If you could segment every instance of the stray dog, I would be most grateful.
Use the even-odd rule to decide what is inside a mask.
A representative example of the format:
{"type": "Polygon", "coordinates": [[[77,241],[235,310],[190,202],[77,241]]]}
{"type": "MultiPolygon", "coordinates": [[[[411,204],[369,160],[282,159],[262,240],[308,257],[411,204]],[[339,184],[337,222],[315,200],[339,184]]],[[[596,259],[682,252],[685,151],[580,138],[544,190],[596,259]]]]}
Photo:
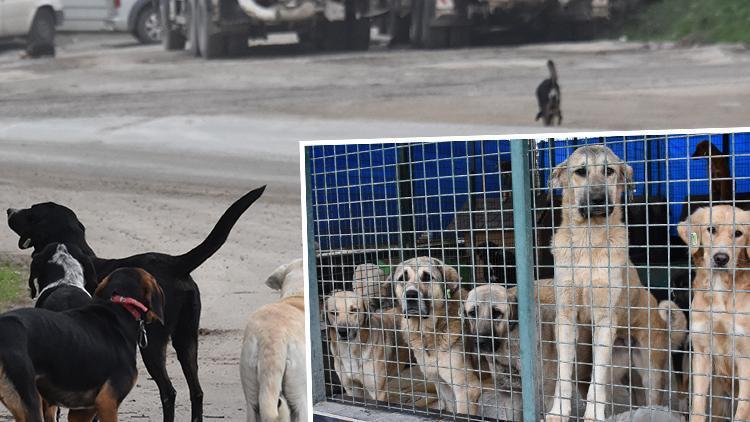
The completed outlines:
{"type": "Polygon", "coordinates": [[[692,283],[693,295],[690,310],[690,336],[694,353],[691,366],[692,382],[692,392],[691,421],[703,421],[713,417],[728,417],[732,407],[722,406],[717,398],[724,397],[727,402],[734,396],[736,408],[733,420],[750,420],[750,338],[746,337],[750,330],[750,219],[750,212],[726,205],[700,208],[678,226],[678,233],[688,246],[696,268],[696,276],[692,283]],[[708,406],[709,390],[713,399],[710,411],[708,406]]]}
{"type": "Polygon", "coordinates": [[[482,383],[476,365],[476,357],[473,353],[469,341],[462,335],[469,330],[460,316],[459,310],[467,292],[461,288],[458,272],[453,268],[434,258],[418,257],[406,261],[399,265],[389,278],[394,284],[395,295],[403,313],[401,325],[404,335],[421,371],[429,381],[437,385],[439,398],[446,410],[461,414],[478,414],[480,400],[482,393],[482,383]]]}
{"type": "Polygon", "coordinates": [[[198,377],[198,364],[197,360],[198,334],[201,306],[199,290],[190,273],[208,259],[223,245],[236,221],[263,193],[265,185],[246,194],[228,208],[203,242],[185,254],[173,255],[151,252],[120,259],[105,259],[97,257],[86,241],[85,228],[73,211],[64,206],[50,202],[37,204],[27,209],[7,209],[8,225],[19,237],[18,247],[22,249],[33,247],[35,253],[41,251],[46,245],[56,242],[65,243],[68,247],[75,246],[91,259],[99,280],[120,267],[140,267],[154,276],[164,293],[166,304],[165,325],[152,324],[147,327],[151,347],[142,350],[141,354],[147,370],[158,386],[163,410],[163,421],[174,422],[175,392],[166,369],[166,348],[170,337],[189,387],[191,402],[191,422],[202,421],[203,394],[198,377]]]}
{"type": "Polygon", "coordinates": [[[571,411],[573,364],[575,357],[576,324],[593,324],[592,340],[593,364],[585,415],[586,420],[604,420],[608,397],[609,376],[617,327],[630,327],[631,335],[643,348],[650,369],[643,382],[648,392],[648,406],[655,406],[661,402],[670,361],[668,352],[669,340],[664,334],[668,328],[661,318],[652,318],[647,310],[656,308],[656,301],[643,287],[629,258],[627,229],[623,222],[621,202],[627,186],[632,183],[632,168],[621,160],[607,146],[591,145],[576,149],[565,161],[553,169],[550,179],[550,188],[563,188],[562,209],[562,221],[552,237],[552,251],[555,267],[554,281],[557,310],[555,321],[559,378],[556,384],[554,402],[545,419],[566,421],[571,411]]]}
{"type": "Polygon", "coordinates": [[[352,397],[386,401],[389,397],[388,381],[398,377],[399,369],[410,362],[410,356],[408,348],[404,343],[399,346],[397,337],[398,319],[397,310],[393,309],[372,313],[368,312],[366,300],[359,293],[350,291],[338,291],[326,300],[326,317],[329,328],[329,336],[335,369],[347,394],[352,397]]]}
{"type": "Polygon", "coordinates": [[[548,60],[547,65],[550,73],[550,77],[541,82],[536,91],[539,108],[539,111],[534,121],[538,121],[541,117],[546,127],[553,124],[553,119],[557,117],[559,126],[562,122],[561,103],[561,92],[554,63],[552,60],[548,60]]]}
{"type": "MultiPolygon", "coordinates": [[[[517,318],[517,287],[508,289],[499,285],[481,285],[470,291],[464,306],[464,315],[469,322],[470,334],[478,336],[479,355],[488,365],[498,386],[517,393],[521,391],[520,375],[521,371],[519,333],[517,318]]],[[[540,384],[545,398],[544,406],[549,406],[552,402],[556,381],[555,373],[558,365],[554,328],[556,309],[555,290],[551,279],[539,280],[536,289],[536,301],[539,305],[540,334],[539,359],[542,363],[540,384]]],[[[629,369],[634,366],[645,369],[647,365],[636,352],[632,355],[626,348],[616,347],[613,359],[614,368],[611,387],[615,394],[625,398],[616,404],[626,407],[645,404],[642,394],[627,387],[636,384],[626,379],[633,375],[629,369]]],[[[687,320],[683,312],[672,301],[666,300],[658,303],[658,316],[668,325],[672,348],[679,347],[686,339],[687,320]]],[[[591,330],[581,326],[579,334],[579,341],[576,347],[576,369],[579,381],[589,375],[591,360],[591,350],[585,343],[590,343],[591,330]]],[[[586,393],[586,383],[578,382],[578,396],[574,389],[573,396],[572,416],[579,417],[583,415],[585,404],[581,399],[586,393]]],[[[619,328],[617,334],[617,339],[627,339],[629,333],[626,328],[619,328]]],[[[648,321],[644,318],[637,319],[641,321],[648,321]]],[[[638,345],[645,348],[649,345],[638,345]]]]}
{"type": "Polygon", "coordinates": [[[711,188],[712,197],[713,201],[731,201],[733,189],[730,169],[729,158],[724,154],[709,140],[705,140],[698,144],[692,157],[709,157],[709,163],[708,175],[711,188]]]}
{"type": "Polygon", "coordinates": [[[117,409],[137,381],[136,344],[147,350],[144,325],[156,321],[163,322],[164,296],[152,275],[138,268],[121,268],[111,274],[101,282],[97,288],[94,301],[85,307],[63,312],[53,312],[45,309],[29,308],[16,310],[0,315],[0,399],[17,421],[39,422],[55,420],[50,407],[43,409],[41,401],[70,408],[70,421],[90,421],[96,413],[102,422],[117,422],[117,409]]]}
{"type": "Polygon", "coordinates": [[[59,312],[84,306],[90,302],[92,295],[88,292],[94,292],[97,285],[96,274],[90,259],[86,256],[75,246],[68,247],[61,243],[52,243],[33,256],[28,283],[32,300],[36,298],[35,307],[59,312]]]}
{"type": "Polygon", "coordinates": [[[297,259],[276,269],[266,280],[266,285],[280,292],[281,298],[279,302],[264,305],[252,314],[245,329],[240,361],[240,375],[247,405],[247,421],[292,421],[307,422],[307,392],[306,383],[304,278],[302,260],[297,259]]]}
{"type": "Polygon", "coordinates": [[[384,271],[375,264],[365,263],[355,267],[354,276],[354,291],[358,293],[361,297],[368,301],[366,309],[370,312],[380,309],[393,307],[392,292],[390,283],[385,281],[386,277],[384,271]]]}

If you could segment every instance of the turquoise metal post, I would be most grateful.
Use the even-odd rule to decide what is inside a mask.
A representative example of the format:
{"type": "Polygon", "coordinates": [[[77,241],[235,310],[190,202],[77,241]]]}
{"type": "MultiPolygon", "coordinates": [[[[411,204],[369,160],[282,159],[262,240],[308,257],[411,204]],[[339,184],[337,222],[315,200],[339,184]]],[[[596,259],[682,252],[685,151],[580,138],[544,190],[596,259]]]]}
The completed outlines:
{"type": "Polygon", "coordinates": [[[518,313],[520,331],[521,367],[523,410],[524,422],[535,422],[539,420],[540,413],[537,408],[537,387],[536,383],[537,347],[536,341],[537,323],[533,277],[533,269],[531,193],[532,187],[530,182],[529,161],[529,140],[511,140],[512,181],[515,249],[518,296],[518,313]]]}
{"type": "Polygon", "coordinates": [[[306,215],[308,267],[309,282],[307,304],[310,316],[311,372],[312,377],[309,381],[312,387],[312,404],[326,400],[322,344],[319,316],[318,285],[316,265],[317,261],[314,243],[314,226],[312,202],[311,173],[310,148],[308,145],[305,150],[306,206],[306,215]]]}

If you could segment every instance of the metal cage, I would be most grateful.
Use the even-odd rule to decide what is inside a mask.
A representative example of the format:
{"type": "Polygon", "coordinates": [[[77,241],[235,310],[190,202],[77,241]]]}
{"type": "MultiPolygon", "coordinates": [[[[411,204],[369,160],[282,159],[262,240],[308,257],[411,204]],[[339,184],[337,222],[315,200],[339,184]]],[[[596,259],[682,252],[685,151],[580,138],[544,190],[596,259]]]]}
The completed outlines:
{"type": "Polygon", "coordinates": [[[377,419],[370,411],[381,410],[423,417],[446,417],[476,420],[538,420],[545,417],[627,420],[687,420],[688,416],[728,419],[750,415],[750,355],[750,319],[743,313],[750,310],[750,271],[750,210],[750,133],[738,132],[714,133],[689,131],[610,134],[516,139],[475,139],[303,144],[306,200],[313,398],[319,415],[377,419]]]}

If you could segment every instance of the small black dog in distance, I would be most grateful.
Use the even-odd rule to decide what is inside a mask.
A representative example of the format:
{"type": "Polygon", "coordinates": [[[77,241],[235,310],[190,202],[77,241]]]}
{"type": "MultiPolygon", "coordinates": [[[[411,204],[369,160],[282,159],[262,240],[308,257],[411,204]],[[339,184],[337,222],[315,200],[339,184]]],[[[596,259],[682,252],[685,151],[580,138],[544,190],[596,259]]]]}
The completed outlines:
{"type": "Polygon", "coordinates": [[[90,304],[82,308],[61,312],[37,308],[18,309],[0,315],[0,400],[9,409],[16,421],[40,422],[54,419],[54,407],[58,405],[70,408],[69,420],[74,421],[90,421],[96,414],[102,422],[116,422],[119,406],[133,387],[137,377],[136,346],[148,344],[143,325],[156,321],[162,323],[164,316],[164,299],[162,291],[152,276],[141,268],[121,268],[111,274],[100,283],[90,304]]]}
{"type": "Polygon", "coordinates": [[[554,61],[548,59],[547,66],[550,73],[550,77],[541,82],[536,91],[537,101],[538,99],[539,110],[535,120],[538,121],[541,117],[546,127],[553,124],[555,116],[558,120],[557,124],[560,125],[562,121],[561,104],[561,93],[554,61]]]}
{"type": "Polygon", "coordinates": [[[186,253],[179,255],[150,252],[119,259],[106,259],[97,257],[86,241],[85,228],[72,210],[62,205],[50,202],[37,204],[25,209],[7,209],[8,225],[19,237],[18,245],[20,249],[34,248],[35,253],[43,249],[50,243],[59,242],[75,246],[90,258],[99,280],[119,268],[126,267],[141,267],[155,278],[164,295],[165,304],[164,326],[154,324],[147,326],[150,346],[140,351],[147,370],[158,386],[162,405],[164,422],[174,422],[176,392],[171,382],[166,367],[166,347],[171,340],[189,387],[191,403],[191,422],[202,422],[203,393],[198,376],[198,333],[201,308],[201,300],[198,286],[190,274],[217,251],[225,243],[231,230],[242,215],[264,192],[265,185],[247,193],[229,206],[208,235],[201,243],[186,253]]]}
{"type": "Polygon", "coordinates": [[[33,255],[28,283],[32,300],[36,298],[35,307],[59,312],[77,308],[87,305],[91,300],[91,295],[97,287],[97,280],[95,270],[91,261],[81,250],[74,246],[68,246],[62,243],[51,243],[39,252],[33,255]]]}

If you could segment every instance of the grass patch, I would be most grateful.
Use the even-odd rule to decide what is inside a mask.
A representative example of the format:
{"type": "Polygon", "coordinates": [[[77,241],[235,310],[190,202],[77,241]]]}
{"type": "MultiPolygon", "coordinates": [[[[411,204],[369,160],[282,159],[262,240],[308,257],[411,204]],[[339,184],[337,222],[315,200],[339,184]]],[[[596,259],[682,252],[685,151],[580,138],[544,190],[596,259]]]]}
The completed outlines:
{"type": "Polygon", "coordinates": [[[625,26],[624,33],[630,38],[638,40],[671,41],[677,41],[695,43],[750,43],[750,0],[651,0],[625,26]]]}
{"type": "Polygon", "coordinates": [[[0,311],[4,311],[12,305],[20,302],[22,298],[24,283],[23,277],[24,267],[19,263],[0,260],[0,311]]]}

